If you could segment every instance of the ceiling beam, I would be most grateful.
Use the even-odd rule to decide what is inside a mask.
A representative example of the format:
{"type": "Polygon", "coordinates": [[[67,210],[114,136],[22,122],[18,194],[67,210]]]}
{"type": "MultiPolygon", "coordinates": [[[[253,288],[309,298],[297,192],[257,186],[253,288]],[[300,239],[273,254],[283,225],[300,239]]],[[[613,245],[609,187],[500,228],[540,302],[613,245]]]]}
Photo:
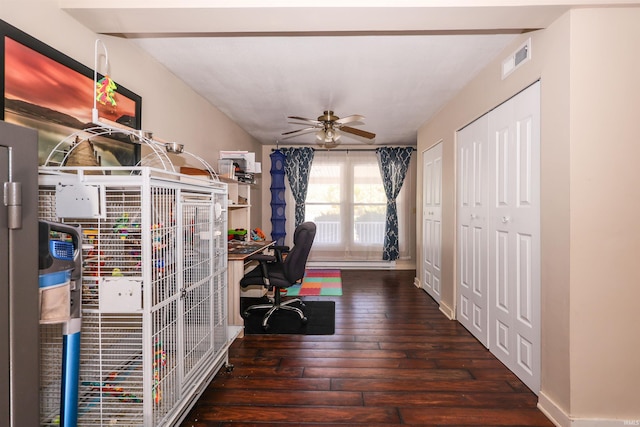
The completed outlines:
{"type": "Polygon", "coordinates": [[[352,33],[463,32],[503,31],[508,32],[544,28],[572,6],[565,4],[535,4],[540,2],[520,0],[478,0],[384,1],[366,0],[367,7],[357,0],[313,2],[313,6],[304,6],[304,1],[232,1],[170,0],[149,2],[142,0],[112,0],[108,2],[91,0],[60,0],[60,7],[96,33],[124,35],[128,37],[146,35],[196,35],[265,34],[269,35],[286,34],[352,33]]]}

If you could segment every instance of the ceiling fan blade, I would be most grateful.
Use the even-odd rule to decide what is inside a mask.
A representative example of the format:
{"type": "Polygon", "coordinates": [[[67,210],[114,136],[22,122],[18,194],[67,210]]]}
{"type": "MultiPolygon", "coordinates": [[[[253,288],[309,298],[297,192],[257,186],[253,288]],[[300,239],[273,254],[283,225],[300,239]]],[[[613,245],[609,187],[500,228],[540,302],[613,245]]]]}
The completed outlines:
{"type": "Polygon", "coordinates": [[[310,127],[308,128],[301,129],[285,132],[281,134],[284,135],[293,134],[303,132],[308,132],[317,129],[314,127],[310,127]]]}
{"type": "Polygon", "coordinates": [[[340,124],[344,124],[363,120],[365,117],[361,115],[352,115],[336,120],[336,123],[340,124]]]}
{"type": "Polygon", "coordinates": [[[309,123],[293,122],[289,122],[289,124],[300,126],[313,126],[313,128],[318,129],[322,129],[324,125],[323,123],[309,123]]]}
{"type": "Polygon", "coordinates": [[[295,116],[289,116],[288,119],[293,120],[305,122],[306,123],[317,124],[321,123],[317,120],[311,119],[295,116]]]}
{"type": "Polygon", "coordinates": [[[308,128],[306,129],[302,129],[297,131],[282,133],[283,137],[280,139],[287,139],[307,134],[314,132],[318,132],[316,128],[308,128]]]}
{"type": "Polygon", "coordinates": [[[365,138],[370,139],[374,139],[376,135],[373,133],[355,128],[347,126],[343,126],[339,129],[343,132],[349,133],[352,134],[365,138]]]}

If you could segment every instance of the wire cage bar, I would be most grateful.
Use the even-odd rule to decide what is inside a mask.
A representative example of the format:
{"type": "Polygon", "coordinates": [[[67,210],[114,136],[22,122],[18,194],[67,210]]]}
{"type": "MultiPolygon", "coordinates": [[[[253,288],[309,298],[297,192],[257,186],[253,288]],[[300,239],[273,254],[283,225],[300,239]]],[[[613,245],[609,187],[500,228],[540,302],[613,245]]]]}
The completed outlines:
{"type": "MultiPolygon", "coordinates": [[[[227,187],[225,183],[197,180],[170,171],[138,166],[127,174],[104,170],[99,174],[90,173],[93,168],[42,167],[40,171],[39,214],[41,219],[82,226],[83,275],[82,284],[82,322],[78,426],[145,426],[173,425],[181,419],[197,397],[196,393],[227,362],[229,341],[227,330],[227,187]]],[[[60,371],[62,342],[60,325],[41,325],[41,426],[59,425],[60,371]]]]}

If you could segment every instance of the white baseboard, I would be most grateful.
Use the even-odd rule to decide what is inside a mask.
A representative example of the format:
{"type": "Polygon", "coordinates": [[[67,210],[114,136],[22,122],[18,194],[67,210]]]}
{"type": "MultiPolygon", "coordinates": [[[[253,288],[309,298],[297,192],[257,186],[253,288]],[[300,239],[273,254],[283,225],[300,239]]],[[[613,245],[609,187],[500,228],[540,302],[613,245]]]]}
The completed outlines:
{"type": "MultiPolygon", "coordinates": [[[[455,314],[454,310],[442,302],[439,302],[439,310],[450,320],[455,320],[455,314]]],[[[414,284],[417,288],[421,289],[426,292],[428,296],[429,295],[428,293],[423,287],[419,278],[415,276],[414,280],[414,284]]]]}
{"type": "Polygon", "coordinates": [[[455,320],[455,313],[453,309],[445,304],[445,303],[440,302],[439,307],[440,311],[450,320],[455,320]]]}
{"type": "Polygon", "coordinates": [[[312,269],[330,268],[337,269],[364,269],[368,270],[373,269],[395,269],[396,265],[395,261],[307,261],[307,268],[312,269]]]}
{"type": "Polygon", "coordinates": [[[567,427],[571,425],[571,420],[563,410],[551,399],[542,391],[540,391],[538,397],[538,402],[537,406],[545,415],[552,422],[559,427],[567,427]]]}
{"type": "Polygon", "coordinates": [[[556,426],[561,427],[610,427],[633,426],[640,426],[640,417],[637,419],[613,419],[591,418],[585,418],[571,417],[550,398],[542,391],[539,394],[538,407],[556,426]]]}

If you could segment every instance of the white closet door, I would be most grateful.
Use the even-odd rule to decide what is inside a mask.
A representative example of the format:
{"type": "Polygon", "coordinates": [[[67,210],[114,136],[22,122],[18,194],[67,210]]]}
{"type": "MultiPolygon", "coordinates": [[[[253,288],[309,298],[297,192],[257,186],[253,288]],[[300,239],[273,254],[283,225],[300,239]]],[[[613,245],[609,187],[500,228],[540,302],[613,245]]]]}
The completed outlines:
{"type": "Polygon", "coordinates": [[[423,153],[423,218],[422,285],[424,290],[433,297],[436,302],[440,302],[441,296],[441,287],[440,283],[441,273],[441,213],[442,143],[439,143],[423,153]]]}
{"type": "Polygon", "coordinates": [[[540,377],[540,193],[539,187],[540,177],[540,115],[539,82],[495,109],[488,116],[488,126],[491,148],[489,179],[491,200],[489,231],[489,291],[490,297],[489,320],[489,348],[499,359],[536,393],[539,391],[540,377]]]}
{"type": "Polygon", "coordinates": [[[488,166],[487,117],[486,114],[457,133],[458,168],[457,213],[457,234],[458,284],[457,319],[482,343],[488,347],[488,325],[487,302],[488,287],[487,242],[488,185],[487,178],[488,166]]]}

